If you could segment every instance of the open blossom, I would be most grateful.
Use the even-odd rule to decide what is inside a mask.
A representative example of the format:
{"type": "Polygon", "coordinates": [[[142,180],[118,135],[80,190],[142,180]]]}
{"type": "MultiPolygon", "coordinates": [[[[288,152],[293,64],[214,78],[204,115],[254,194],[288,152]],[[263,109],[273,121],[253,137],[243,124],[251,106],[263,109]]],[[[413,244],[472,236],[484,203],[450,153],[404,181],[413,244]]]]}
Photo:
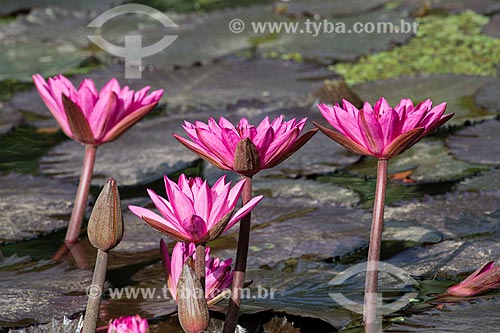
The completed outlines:
{"type": "Polygon", "coordinates": [[[448,288],[445,295],[449,295],[462,297],[473,296],[483,293],[492,289],[500,288],[500,266],[494,266],[494,262],[490,261],[483,265],[463,281],[448,288]]]}
{"type": "Polygon", "coordinates": [[[136,316],[122,317],[118,318],[111,321],[108,327],[107,333],[147,333],[149,326],[147,320],[142,318],[138,315],[134,315],[136,316]]]}
{"type": "Polygon", "coordinates": [[[282,162],[300,148],[315,134],[316,130],[312,130],[299,137],[307,119],[284,121],[284,116],[282,115],[272,121],[266,116],[258,126],[251,125],[246,118],[241,119],[236,127],[224,117],[220,117],[218,122],[210,117],[207,124],[198,121],[193,124],[186,121],[183,126],[191,141],[174,133],[174,137],[186,147],[223,170],[229,170],[250,176],[263,169],[271,168],[282,162]]]}
{"type": "Polygon", "coordinates": [[[359,154],[372,156],[382,159],[388,159],[403,152],[433,130],[451,118],[453,114],[444,114],[446,107],[446,102],[432,108],[432,101],[428,99],[415,106],[410,99],[402,99],[396,107],[392,108],[382,96],[373,107],[365,101],[363,108],[359,110],[348,101],[343,100],[342,106],[338,105],[332,106],[319,103],[318,108],[323,116],[338,132],[331,130],[316,123],[315,124],[322,132],[343,146],[359,154]]]}
{"type": "Polygon", "coordinates": [[[136,215],[141,218],[151,226],[177,240],[202,244],[219,237],[222,232],[229,229],[251,211],[261,200],[262,196],[254,197],[245,205],[235,212],[235,207],[239,199],[244,185],[247,180],[241,180],[232,187],[230,182],[225,182],[226,176],[222,177],[211,187],[199,177],[187,178],[182,174],[179,178],[178,183],[173,182],[166,175],[164,178],[167,196],[168,200],[158,195],[152,190],[148,189],[149,196],[162,216],[144,208],[130,205],[129,209],[136,215]]]}
{"type": "Polygon", "coordinates": [[[113,77],[99,92],[96,88],[93,81],[89,79],[84,79],[77,90],[64,75],[58,75],[45,81],[41,75],[37,74],[32,77],[42,99],[66,135],[82,144],[99,145],[114,140],[126,130],[137,122],[153,109],[163,95],[163,90],[158,90],[148,94],[149,86],[135,92],[127,86],[121,88],[117,80],[113,77]]]}
{"type": "MultiPolygon", "coordinates": [[[[163,266],[167,281],[167,285],[172,296],[177,303],[177,285],[185,262],[190,256],[196,261],[195,248],[195,244],[191,243],[187,244],[183,242],[177,242],[172,252],[172,256],[169,256],[167,248],[163,240],[160,240],[160,247],[163,266]]],[[[205,297],[208,302],[232,284],[233,274],[231,270],[232,258],[222,261],[218,258],[214,258],[210,257],[210,248],[206,246],[205,253],[205,297]]]]}

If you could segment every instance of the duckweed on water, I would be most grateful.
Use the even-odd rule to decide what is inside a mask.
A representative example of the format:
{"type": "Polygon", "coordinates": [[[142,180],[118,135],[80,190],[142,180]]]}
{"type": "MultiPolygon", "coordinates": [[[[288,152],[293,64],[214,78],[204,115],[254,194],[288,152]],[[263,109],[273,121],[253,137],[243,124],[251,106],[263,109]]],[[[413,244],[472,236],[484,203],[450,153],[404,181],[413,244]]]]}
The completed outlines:
{"type": "Polygon", "coordinates": [[[482,26],[488,23],[489,19],[471,11],[466,11],[460,14],[446,17],[433,15],[418,19],[419,25],[416,35],[408,44],[396,48],[391,51],[385,51],[364,57],[357,63],[353,64],[339,63],[329,68],[343,75],[349,84],[360,83],[380,79],[386,79],[404,75],[411,76],[420,73],[450,73],[489,76],[494,76],[497,72],[495,65],[499,63],[500,55],[500,40],[480,34],[482,26]]]}

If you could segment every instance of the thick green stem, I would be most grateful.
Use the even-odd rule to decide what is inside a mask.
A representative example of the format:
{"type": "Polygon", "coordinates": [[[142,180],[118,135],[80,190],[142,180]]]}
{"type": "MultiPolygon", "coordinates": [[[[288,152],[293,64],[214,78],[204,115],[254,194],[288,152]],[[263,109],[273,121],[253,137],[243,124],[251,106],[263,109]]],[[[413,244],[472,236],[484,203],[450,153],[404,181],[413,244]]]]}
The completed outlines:
{"type": "Polygon", "coordinates": [[[106,274],[107,268],[108,257],[108,253],[99,249],[98,249],[96,262],[93,277],[92,284],[87,291],[88,297],[89,297],[86,309],[83,328],[81,333],[94,333],[96,329],[102,296],[106,274]]]}
{"type": "Polygon", "coordinates": [[[377,315],[378,280],[378,274],[380,255],[381,242],[383,225],[386,185],[387,181],[387,170],[388,160],[384,159],[379,159],[377,167],[377,178],[376,189],[370,238],[366,277],[364,304],[364,324],[366,333],[374,333],[380,331],[381,323],[377,315]]]}
{"type": "MultiPolygon", "coordinates": [[[[237,249],[236,259],[231,291],[231,297],[229,301],[229,305],[223,330],[223,333],[234,333],[237,324],[241,298],[241,291],[243,287],[247,262],[251,224],[251,213],[248,213],[240,222],[240,226],[237,249]]],[[[242,203],[244,205],[250,201],[252,196],[252,177],[243,176],[247,179],[242,192],[242,203]]]]}
{"type": "Polygon", "coordinates": [[[69,243],[73,243],[77,241],[79,236],[84,213],[86,208],[90,184],[92,177],[97,147],[92,145],[86,145],[84,159],[79,184],[75,198],[74,204],[71,217],[67,231],[65,241],[69,243]]]}

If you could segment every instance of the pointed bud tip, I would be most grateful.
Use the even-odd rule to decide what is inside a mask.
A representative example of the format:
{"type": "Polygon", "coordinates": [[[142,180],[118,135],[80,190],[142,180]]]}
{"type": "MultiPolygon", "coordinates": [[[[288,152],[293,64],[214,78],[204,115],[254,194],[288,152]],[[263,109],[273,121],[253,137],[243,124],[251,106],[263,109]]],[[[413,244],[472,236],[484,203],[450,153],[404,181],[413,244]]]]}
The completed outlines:
{"type": "Polygon", "coordinates": [[[123,236],[123,222],[121,206],[117,184],[115,180],[110,177],[106,182],[96,201],[89,220],[87,233],[88,233],[89,240],[93,246],[103,251],[108,251],[118,245],[123,236]]]}

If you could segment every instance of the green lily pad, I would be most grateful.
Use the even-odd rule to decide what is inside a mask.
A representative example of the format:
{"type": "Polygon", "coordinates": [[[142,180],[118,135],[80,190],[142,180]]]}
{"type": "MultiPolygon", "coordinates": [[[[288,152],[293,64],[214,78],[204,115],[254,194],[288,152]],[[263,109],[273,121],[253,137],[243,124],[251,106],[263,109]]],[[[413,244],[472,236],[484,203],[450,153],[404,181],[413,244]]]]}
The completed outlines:
{"type": "Polygon", "coordinates": [[[253,189],[256,194],[262,194],[268,197],[276,197],[283,198],[292,202],[303,203],[307,203],[314,206],[320,206],[340,204],[347,206],[355,206],[359,201],[359,196],[352,191],[332,184],[322,183],[308,180],[294,179],[296,180],[286,179],[261,179],[253,182],[253,189]]]}
{"type": "MultiPolygon", "coordinates": [[[[165,93],[161,102],[167,102],[167,110],[183,111],[190,110],[198,111],[203,110],[211,110],[211,114],[197,117],[198,120],[205,120],[210,116],[222,115],[227,116],[227,111],[246,108],[245,101],[254,112],[260,113],[264,110],[275,110],[290,105],[308,104],[307,97],[321,87],[323,79],[330,77],[334,74],[322,68],[308,66],[291,62],[265,59],[252,60],[238,59],[232,59],[207,65],[176,70],[156,70],[145,72],[141,80],[124,80],[123,66],[113,65],[106,69],[83,75],[77,75],[70,79],[77,85],[85,77],[92,78],[99,88],[112,77],[116,77],[123,85],[127,84],[133,89],[139,89],[149,84],[154,89],[165,88],[165,93]]],[[[50,113],[39,97],[35,89],[31,91],[18,93],[10,102],[12,108],[34,114],[50,120],[34,121],[34,125],[40,126],[55,125],[55,121],[51,119],[50,113]]],[[[246,112],[244,116],[250,116],[246,112]]]]}
{"type": "Polygon", "coordinates": [[[500,137],[500,121],[495,120],[491,120],[464,129],[457,132],[448,138],[448,145],[451,151],[458,159],[472,163],[478,163],[492,165],[500,165],[500,148],[497,143],[500,137]]]}
{"type": "Polygon", "coordinates": [[[0,46],[7,51],[0,53],[0,80],[13,79],[19,81],[31,82],[31,76],[36,73],[46,76],[73,71],[93,54],[89,51],[84,49],[91,42],[86,38],[87,34],[85,28],[91,19],[86,13],[56,8],[46,8],[44,9],[37,9],[25,16],[20,16],[10,23],[0,26],[0,32],[1,38],[0,46]],[[61,31],[67,32],[61,35],[61,31]]]}
{"type": "Polygon", "coordinates": [[[455,188],[456,190],[461,191],[475,192],[482,191],[491,191],[496,190],[500,188],[500,170],[496,168],[482,173],[474,177],[466,179],[457,184],[455,188]]]}
{"type": "Polygon", "coordinates": [[[385,213],[385,220],[404,221],[414,226],[425,227],[430,227],[440,232],[445,240],[450,239],[472,238],[484,235],[491,235],[500,232],[500,223],[499,225],[500,211],[498,208],[498,201],[500,194],[497,190],[492,192],[470,193],[462,193],[443,195],[425,199],[420,201],[401,203],[400,207],[387,207],[385,213]]]}
{"type": "Polygon", "coordinates": [[[49,322],[54,317],[60,318],[64,315],[70,316],[85,309],[87,300],[86,287],[91,284],[92,272],[87,270],[70,269],[66,264],[43,269],[28,270],[17,272],[2,272],[2,278],[0,282],[0,303],[2,310],[0,317],[0,327],[16,327],[49,322]]]}
{"type": "Polygon", "coordinates": [[[411,77],[405,77],[386,80],[382,80],[370,83],[356,85],[352,87],[353,91],[363,99],[373,104],[382,96],[386,98],[391,106],[395,106],[403,98],[411,98],[414,102],[418,102],[430,98],[435,106],[443,102],[447,102],[447,113],[455,113],[454,117],[449,120],[446,125],[461,125],[468,121],[474,121],[496,117],[494,113],[480,108],[475,105],[473,101],[473,96],[481,86],[493,81],[493,78],[476,76],[456,75],[429,75],[431,76],[411,77]]]}
{"type": "MultiPolygon", "coordinates": [[[[404,76],[414,76],[423,74],[446,73],[489,76],[496,76],[500,49],[500,40],[481,34],[482,27],[488,22],[488,18],[470,11],[466,11],[458,15],[443,16],[439,15],[431,15],[416,19],[419,24],[415,37],[406,44],[395,48],[390,51],[384,51],[366,56],[354,64],[339,63],[330,68],[344,76],[348,84],[352,84],[404,76]]],[[[458,83],[452,79],[447,82],[451,84],[458,83]]]]}
{"type": "MultiPolygon", "coordinates": [[[[304,211],[296,216],[289,216],[285,218],[281,218],[257,226],[252,230],[248,262],[248,268],[254,268],[264,265],[269,265],[293,258],[314,258],[320,260],[338,256],[340,257],[366,246],[368,237],[371,215],[364,211],[334,206],[323,206],[308,212],[304,211]]],[[[217,250],[213,252],[222,257],[230,256],[234,249],[217,250]]],[[[270,197],[263,200],[270,202],[270,197]]],[[[275,200],[273,204],[281,203],[275,200]]],[[[293,206],[298,208],[298,203],[293,206]]]]}
{"type": "MultiPolygon", "coordinates": [[[[353,33],[354,24],[358,22],[366,23],[369,22],[391,22],[398,27],[402,20],[406,20],[411,25],[411,21],[406,12],[396,11],[379,10],[356,16],[338,18],[335,23],[340,27],[340,22],[344,24],[345,31],[331,32],[324,32],[316,34],[313,30],[311,26],[307,27],[307,25],[303,19],[298,20],[298,33],[281,33],[274,39],[266,43],[263,43],[258,46],[258,52],[267,56],[276,57],[291,54],[299,54],[302,59],[310,60],[328,64],[337,61],[353,61],[362,56],[373,52],[390,49],[396,44],[400,44],[405,42],[413,35],[409,33],[353,33]]],[[[325,29],[326,25],[324,23],[321,29],[325,29]]]]}
{"type": "Polygon", "coordinates": [[[75,332],[80,331],[83,327],[84,320],[84,316],[82,315],[74,319],[70,319],[65,316],[63,319],[57,319],[53,318],[48,324],[35,325],[24,328],[18,329],[12,329],[8,331],[11,333],[54,333],[75,332]]]}
{"type": "Polygon", "coordinates": [[[74,195],[76,190],[74,186],[59,181],[25,175],[11,174],[0,177],[2,185],[0,191],[2,199],[0,206],[3,212],[0,218],[0,243],[17,241],[41,236],[41,235],[66,228],[67,226],[73,203],[74,195]]]}
{"type": "Polygon", "coordinates": [[[414,332],[418,333],[439,332],[469,332],[473,331],[486,332],[492,332],[500,325],[500,321],[497,314],[500,306],[500,297],[496,297],[489,299],[485,299],[447,304],[440,308],[435,308],[420,314],[414,314],[407,318],[404,318],[404,322],[400,324],[394,324],[383,330],[386,332],[414,332]]]}
{"type": "Polygon", "coordinates": [[[500,88],[500,80],[495,80],[487,84],[478,90],[475,96],[475,102],[479,107],[487,110],[493,113],[500,114],[500,99],[497,93],[500,88]]]}
{"type": "Polygon", "coordinates": [[[70,9],[102,11],[113,6],[118,6],[123,0],[77,0],[69,2],[64,0],[3,0],[0,9],[0,15],[9,15],[29,10],[35,8],[41,8],[49,6],[56,6],[70,9]]]}
{"type": "Polygon", "coordinates": [[[359,0],[350,1],[340,0],[311,0],[307,1],[295,0],[290,1],[277,1],[275,6],[286,15],[297,17],[303,16],[314,17],[318,15],[322,17],[339,17],[359,15],[359,14],[383,7],[387,3],[391,1],[387,0],[371,0],[367,1],[359,0]]]}
{"type": "MultiPolygon", "coordinates": [[[[424,183],[450,181],[458,180],[468,175],[471,175],[485,168],[475,164],[471,164],[454,159],[450,154],[448,150],[440,141],[434,140],[423,140],[404,153],[391,159],[388,164],[389,168],[388,172],[391,174],[411,169],[415,169],[409,176],[415,181],[424,183]]],[[[375,158],[365,158],[364,160],[349,167],[349,171],[357,175],[370,176],[375,177],[377,161],[375,158]]]]}
{"type": "Polygon", "coordinates": [[[482,30],[482,33],[489,36],[496,38],[500,38],[499,25],[500,27],[500,14],[495,14],[497,15],[492,16],[488,24],[485,25],[482,30]]]}
{"type": "Polygon", "coordinates": [[[496,245],[500,238],[498,233],[494,236],[485,237],[468,240],[455,240],[445,241],[431,246],[419,247],[421,246],[413,247],[397,254],[386,261],[401,268],[411,274],[433,278],[437,277],[442,278],[455,278],[459,275],[466,275],[477,269],[483,264],[489,261],[499,259],[500,253],[496,245]]]}
{"type": "Polygon", "coordinates": [[[11,130],[19,125],[23,119],[23,114],[15,110],[9,109],[4,108],[2,104],[0,102],[0,136],[5,134],[11,131],[11,130]]]}
{"type": "MultiPolygon", "coordinates": [[[[142,121],[134,126],[124,135],[117,140],[100,146],[97,150],[95,165],[91,184],[101,186],[108,177],[113,177],[120,186],[131,186],[148,183],[162,178],[164,174],[171,174],[193,165],[200,158],[176,141],[171,134],[180,132],[184,117],[177,116],[142,121]]],[[[62,179],[68,179],[76,182],[80,175],[84,151],[84,147],[79,143],[72,141],[66,141],[49,151],[40,161],[40,172],[47,176],[62,179]]]]}

